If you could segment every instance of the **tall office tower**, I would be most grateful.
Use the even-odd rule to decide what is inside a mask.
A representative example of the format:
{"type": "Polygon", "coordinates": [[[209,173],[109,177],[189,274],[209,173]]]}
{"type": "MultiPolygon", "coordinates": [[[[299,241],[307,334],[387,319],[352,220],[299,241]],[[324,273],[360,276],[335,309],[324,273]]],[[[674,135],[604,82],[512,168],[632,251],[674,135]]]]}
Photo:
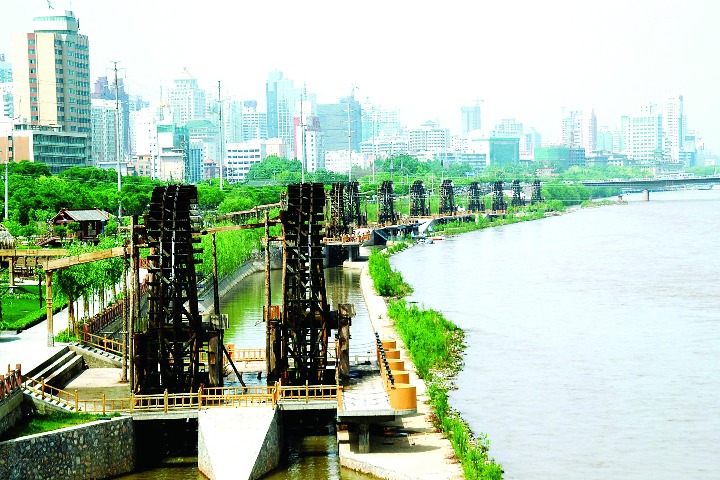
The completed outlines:
{"type": "Polygon", "coordinates": [[[179,126],[185,125],[191,120],[200,119],[204,119],[206,115],[206,98],[205,91],[199,88],[197,81],[185,68],[176,80],[173,81],[173,86],[167,90],[167,105],[172,113],[174,123],[179,126]]]}
{"type": "Polygon", "coordinates": [[[650,104],[639,107],[641,108],[633,114],[621,117],[621,121],[623,133],[623,153],[628,154],[628,158],[633,159],[637,162],[648,164],[656,160],[658,152],[662,152],[662,116],[659,112],[656,105],[650,104]]]}
{"type": "Polygon", "coordinates": [[[562,143],[566,146],[578,149],[584,149],[587,155],[595,151],[597,147],[597,120],[594,111],[590,109],[590,112],[582,111],[571,111],[562,118],[562,143]]]}
{"type": "Polygon", "coordinates": [[[602,152],[610,153],[614,152],[613,133],[608,126],[601,126],[598,131],[597,136],[597,151],[602,152]]]}
{"type": "Polygon", "coordinates": [[[339,103],[333,104],[317,104],[317,116],[319,120],[322,131],[325,151],[349,151],[360,152],[360,146],[362,135],[362,113],[360,103],[352,96],[339,99],[339,103]]]}
{"type": "Polygon", "coordinates": [[[464,106],[461,107],[462,119],[461,125],[462,129],[462,138],[467,138],[468,132],[481,129],[481,109],[479,103],[474,104],[476,105],[464,106]]]}
{"type": "Polygon", "coordinates": [[[49,10],[33,18],[33,33],[18,34],[13,36],[12,43],[14,98],[15,117],[32,125],[52,126],[59,125],[64,132],[77,132],[91,135],[91,108],[89,54],[89,44],[88,37],[79,33],[79,23],[72,11],[49,10]]]}
{"type": "Polygon", "coordinates": [[[259,139],[268,139],[267,120],[267,114],[264,112],[257,112],[257,101],[252,100],[243,102],[242,121],[242,142],[246,142],[250,140],[259,139]]]}
{"type": "Polygon", "coordinates": [[[224,98],[219,102],[217,98],[210,97],[207,101],[205,118],[211,120],[215,125],[220,125],[219,109],[219,105],[222,105],[222,135],[224,143],[238,143],[242,141],[242,102],[238,100],[230,98],[224,98]]]}
{"type": "Polygon", "coordinates": [[[668,94],[663,97],[662,110],[663,153],[672,161],[677,162],[681,160],[686,132],[686,121],[683,104],[683,95],[678,95],[668,94]]]}
{"type": "Polygon", "coordinates": [[[267,132],[268,138],[279,138],[284,140],[287,158],[294,158],[293,144],[294,130],[294,118],[299,115],[298,105],[302,95],[302,89],[294,87],[294,82],[290,79],[284,78],[282,72],[277,71],[269,73],[266,85],[267,125],[267,132]]]}
{"type": "Polygon", "coordinates": [[[124,119],[125,118],[123,105],[119,105],[120,110],[116,113],[116,101],[99,98],[93,98],[92,103],[92,137],[93,165],[99,168],[117,169],[119,152],[120,167],[121,171],[125,172],[127,163],[125,155],[128,149],[123,134],[125,130],[124,119]],[[116,132],[119,133],[116,139],[116,132]]]}
{"type": "MultiPolygon", "coordinates": [[[[114,78],[110,81],[107,76],[102,77],[98,77],[94,84],[91,96],[93,100],[98,99],[112,101],[116,101],[116,88],[117,90],[117,102],[122,118],[119,124],[123,128],[122,133],[122,142],[123,148],[120,153],[127,154],[130,142],[129,121],[130,106],[129,103],[129,96],[124,87],[124,80],[119,78],[116,87],[114,78]]],[[[93,101],[93,109],[97,103],[93,101]]]]}

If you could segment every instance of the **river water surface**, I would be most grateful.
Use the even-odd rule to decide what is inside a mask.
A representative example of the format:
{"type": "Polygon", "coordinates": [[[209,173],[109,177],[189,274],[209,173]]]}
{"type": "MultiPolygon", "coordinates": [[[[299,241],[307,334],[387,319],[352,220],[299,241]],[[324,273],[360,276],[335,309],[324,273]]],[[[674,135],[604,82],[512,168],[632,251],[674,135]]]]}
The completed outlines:
{"type": "Polygon", "coordinates": [[[450,400],[476,432],[486,432],[491,442],[491,455],[504,466],[506,479],[720,479],[720,190],[651,193],[651,202],[639,202],[639,194],[629,196],[629,204],[586,209],[557,217],[483,230],[416,247],[392,257],[391,263],[415,289],[411,300],[440,311],[466,331],[466,362],[450,400]]]}

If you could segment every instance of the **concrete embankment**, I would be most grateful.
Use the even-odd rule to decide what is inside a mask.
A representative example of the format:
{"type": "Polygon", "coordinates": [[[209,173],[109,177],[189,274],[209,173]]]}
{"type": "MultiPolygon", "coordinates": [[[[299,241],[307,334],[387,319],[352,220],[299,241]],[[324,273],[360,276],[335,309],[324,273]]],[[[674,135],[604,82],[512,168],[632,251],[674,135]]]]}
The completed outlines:
{"type": "MultiPolygon", "coordinates": [[[[384,299],[376,294],[368,271],[364,263],[361,274],[360,285],[367,306],[368,314],[374,330],[384,339],[396,340],[407,370],[410,370],[410,382],[416,386],[418,397],[418,409],[417,414],[383,424],[381,428],[371,433],[370,453],[358,453],[357,441],[346,431],[338,431],[338,439],[341,465],[350,469],[373,475],[379,478],[397,480],[420,479],[460,479],[465,477],[449,441],[432,423],[432,408],[426,395],[424,382],[419,378],[404,346],[387,314],[387,306],[384,299]]],[[[348,267],[356,268],[357,263],[348,267]]]]}

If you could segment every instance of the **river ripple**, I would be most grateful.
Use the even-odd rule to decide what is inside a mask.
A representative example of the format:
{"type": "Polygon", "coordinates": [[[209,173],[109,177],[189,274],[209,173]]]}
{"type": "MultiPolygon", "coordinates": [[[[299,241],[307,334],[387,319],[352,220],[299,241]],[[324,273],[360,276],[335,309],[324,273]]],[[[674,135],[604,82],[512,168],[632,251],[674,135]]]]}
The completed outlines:
{"type": "Polygon", "coordinates": [[[467,332],[465,367],[458,378],[459,389],[451,394],[451,401],[476,432],[486,432],[492,442],[491,455],[504,465],[507,479],[572,479],[611,478],[638,479],[719,478],[720,460],[720,275],[720,190],[652,193],[650,202],[640,202],[634,194],[629,204],[582,210],[554,218],[483,230],[414,248],[393,257],[391,262],[416,289],[411,300],[439,310],[467,332]]]}

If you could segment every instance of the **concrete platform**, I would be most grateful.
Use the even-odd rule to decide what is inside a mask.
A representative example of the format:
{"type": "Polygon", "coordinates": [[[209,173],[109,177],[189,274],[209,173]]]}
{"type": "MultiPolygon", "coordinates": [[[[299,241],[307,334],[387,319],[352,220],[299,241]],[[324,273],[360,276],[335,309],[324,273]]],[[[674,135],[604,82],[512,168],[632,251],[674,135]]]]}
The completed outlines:
{"type": "Polygon", "coordinates": [[[121,369],[117,368],[92,368],[84,370],[70,381],[62,390],[73,393],[77,389],[80,399],[101,399],[104,392],[106,399],[125,399],[130,397],[130,389],[129,382],[121,382],[121,369]]]}

